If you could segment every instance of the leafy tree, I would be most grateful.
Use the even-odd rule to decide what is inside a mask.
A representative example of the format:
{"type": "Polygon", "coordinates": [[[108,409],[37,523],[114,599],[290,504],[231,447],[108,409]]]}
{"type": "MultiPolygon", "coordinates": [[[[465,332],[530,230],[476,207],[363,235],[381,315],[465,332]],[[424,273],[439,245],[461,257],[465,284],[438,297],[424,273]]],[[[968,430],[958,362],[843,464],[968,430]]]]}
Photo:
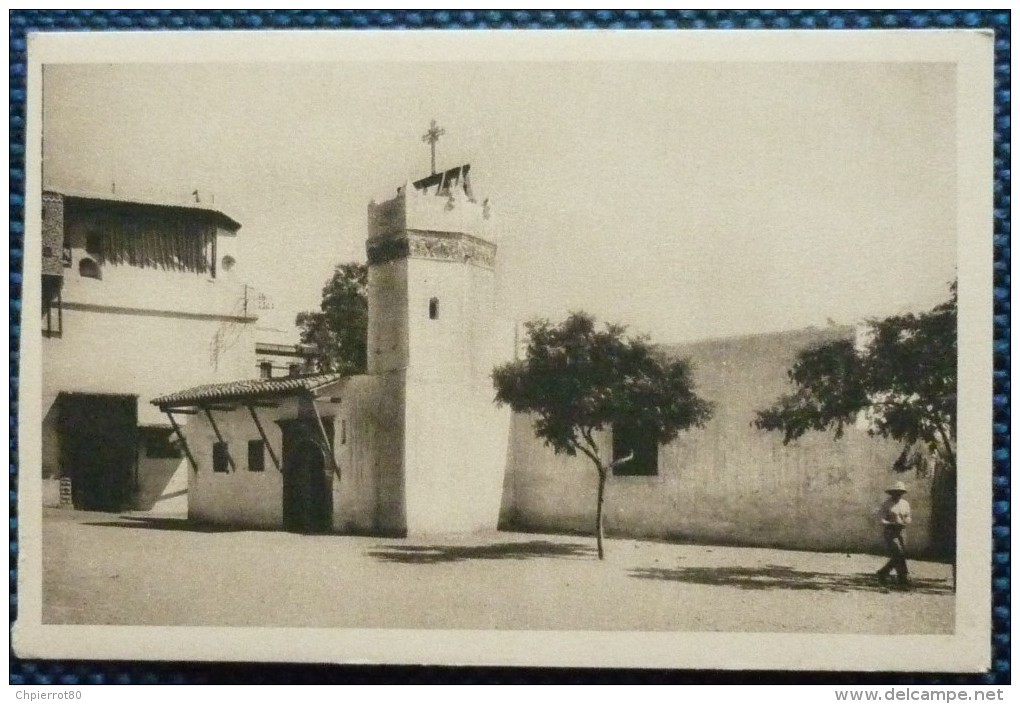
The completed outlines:
{"type": "Polygon", "coordinates": [[[308,311],[299,313],[296,318],[303,344],[314,344],[319,350],[319,372],[364,373],[367,367],[367,337],[368,315],[367,292],[367,266],[359,263],[345,263],[337,266],[333,274],[322,289],[322,299],[319,311],[308,311]]]}
{"type": "MultiPolygon", "coordinates": [[[[957,369],[957,290],[955,282],[950,286],[950,299],[923,313],[899,315],[868,322],[867,344],[860,350],[849,340],[830,341],[801,351],[787,374],[795,387],[792,393],[780,397],[771,407],[757,412],[754,423],[758,428],[782,432],[785,445],[809,431],[832,431],[837,439],[863,412],[870,420],[868,433],[902,442],[903,449],[893,468],[898,471],[934,468],[936,483],[948,493],[955,494],[957,369]]],[[[942,519],[948,529],[953,520],[951,514],[942,519]]]]}
{"type": "Polygon", "coordinates": [[[590,459],[597,473],[597,492],[595,529],[599,558],[603,560],[603,503],[606,482],[614,467],[630,458],[615,461],[603,456],[595,437],[597,432],[623,423],[653,433],[660,445],[673,441],[683,429],[702,425],[711,416],[711,404],[696,395],[688,360],[669,360],[644,337],[625,337],[626,327],[614,325],[597,326],[594,317],[584,313],[574,313],[557,326],[544,319],[525,324],[530,337],[525,358],[497,367],[492,374],[498,405],[508,404],[513,411],[535,415],[535,432],[555,453],[575,456],[579,451],[590,459]]]}

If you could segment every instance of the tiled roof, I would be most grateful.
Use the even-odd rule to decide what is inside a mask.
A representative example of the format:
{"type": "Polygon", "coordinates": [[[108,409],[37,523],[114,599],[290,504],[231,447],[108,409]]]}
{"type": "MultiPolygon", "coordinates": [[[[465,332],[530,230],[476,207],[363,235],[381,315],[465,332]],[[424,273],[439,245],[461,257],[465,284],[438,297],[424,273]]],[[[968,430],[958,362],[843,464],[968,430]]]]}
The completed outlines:
{"type": "Polygon", "coordinates": [[[252,379],[198,386],[154,398],[150,403],[162,407],[201,404],[202,402],[231,401],[286,394],[301,391],[311,391],[342,379],[346,375],[338,373],[329,373],[304,376],[287,377],[264,379],[252,379]]]}

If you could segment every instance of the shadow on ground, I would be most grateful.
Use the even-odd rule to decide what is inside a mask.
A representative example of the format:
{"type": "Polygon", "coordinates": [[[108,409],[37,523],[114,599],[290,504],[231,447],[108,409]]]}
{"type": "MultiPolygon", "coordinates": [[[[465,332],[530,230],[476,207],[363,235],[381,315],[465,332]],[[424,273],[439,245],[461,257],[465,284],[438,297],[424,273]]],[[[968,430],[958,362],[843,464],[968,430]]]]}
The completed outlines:
{"type": "Polygon", "coordinates": [[[237,532],[241,529],[222,526],[209,525],[192,522],[185,518],[137,516],[120,516],[115,519],[106,521],[92,521],[83,523],[83,525],[106,527],[193,532],[204,533],[237,532]]]}
{"type": "MultiPolygon", "coordinates": [[[[776,565],[767,565],[762,567],[734,567],[644,568],[633,570],[631,576],[641,579],[654,579],[704,585],[728,586],[751,590],[787,589],[794,590],[825,590],[837,592],[863,591],[882,592],[895,590],[895,585],[885,586],[881,584],[874,573],[844,574],[797,570],[791,567],[776,565]]],[[[954,593],[948,580],[914,578],[912,593],[948,595],[954,593]]]]}
{"type": "Polygon", "coordinates": [[[476,546],[431,545],[423,546],[388,545],[381,549],[369,551],[367,554],[382,561],[405,564],[434,564],[473,560],[492,560],[507,559],[516,560],[540,557],[591,557],[595,553],[589,546],[573,543],[562,543],[540,540],[524,542],[510,542],[476,546]]]}

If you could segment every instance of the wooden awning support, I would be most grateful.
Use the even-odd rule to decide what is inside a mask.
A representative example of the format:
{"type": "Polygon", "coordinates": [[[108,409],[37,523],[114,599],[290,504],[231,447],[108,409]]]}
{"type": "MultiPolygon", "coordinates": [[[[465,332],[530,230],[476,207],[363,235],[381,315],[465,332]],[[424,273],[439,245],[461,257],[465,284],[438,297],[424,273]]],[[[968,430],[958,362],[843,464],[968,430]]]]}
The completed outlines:
{"type": "Polygon", "coordinates": [[[278,471],[282,471],[280,463],[277,458],[270,442],[256,413],[254,405],[248,405],[247,407],[274,464],[278,471]]]}
{"type": "Polygon", "coordinates": [[[337,478],[337,480],[341,480],[341,472],[336,460],[333,446],[326,431],[323,421],[315,402],[316,398],[312,395],[311,403],[325,446],[328,450],[330,463],[337,478]]]}
{"type": "Polygon", "coordinates": [[[185,438],[180,427],[173,416],[173,412],[183,412],[177,409],[163,409],[169,419],[173,429],[180,441],[185,454],[194,472],[198,471],[197,463],[191,453],[185,438]]]}
{"type": "MultiPolygon", "coordinates": [[[[202,409],[205,413],[216,436],[218,441],[226,445],[211,412],[210,408],[206,407],[202,409]]],[[[226,446],[226,457],[232,471],[236,471],[236,467],[229,450],[229,446],[226,446]]]]}

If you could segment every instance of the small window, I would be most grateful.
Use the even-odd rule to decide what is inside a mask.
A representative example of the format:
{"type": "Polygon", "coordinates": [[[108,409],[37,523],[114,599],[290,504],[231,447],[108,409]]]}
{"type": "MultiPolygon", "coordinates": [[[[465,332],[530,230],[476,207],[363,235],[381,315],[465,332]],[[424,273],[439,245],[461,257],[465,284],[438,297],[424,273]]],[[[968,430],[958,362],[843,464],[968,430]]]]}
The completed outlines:
{"type": "Polygon", "coordinates": [[[86,238],[85,251],[92,255],[101,256],[103,252],[102,243],[102,236],[100,232],[93,230],[86,233],[86,238]]]}
{"type": "Polygon", "coordinates": [[[62,277],[56,276],[42,275],[42,332],[44,337],[51,338],[59,338],[62,334],[62,300],[61,295],[62,277]]]}
{"type": "Polygon", "coordinates": [[[656,476],[658,472],[658,443],[654,433],[640,426],[624,426],[613,427],[613,458],[614,462],[626,457],[633,452],[633,457],[628,461],[615,467],[613,471],[615,476],[656,476]]]}
{"type": "Polygon", "coordinates": [[[272,378],[272,372],[273,366],[271,362],[262,362],[259,364],[260,378],[264,379],[268,379],[272,378]]]}
{"type": "Polygon", "coordinates": [[[85,257],[80,260],[79,265],[79,273],[81,277],[101,280],[102,278],[101,268],[97,262],[89,257],[85,257]]]}
{"type": "Polygon", "coordinates": [[[265,443],[261,440],[248,440],[248,470],[254,472],[261,472],[265,470],[265,443]]]}
{"type": "Polygon", "coordinates": [[[429,300],[429,317],[432,321],[438,319],[439,315],[439,298],[434,297],[429,300]]]}
{"type": "Polygon", "coordinates": [[[229,472],[229,456],[228,443],[224,442],[215,442],[213,445],[213,472],[224,473],[229,472]]]}
{"type": "Polygon", "coordinates": [[[340,436],[340,444],[344,446],[347,442],[347,424],[346,419],[341,419],[340,436]]]}
{"type": "Polygon", "coordinates": [[[302,372],[302,365],[299,363],[293,363],[288,366],[288,375],[292,377],[299,376],[302,372]]]}

